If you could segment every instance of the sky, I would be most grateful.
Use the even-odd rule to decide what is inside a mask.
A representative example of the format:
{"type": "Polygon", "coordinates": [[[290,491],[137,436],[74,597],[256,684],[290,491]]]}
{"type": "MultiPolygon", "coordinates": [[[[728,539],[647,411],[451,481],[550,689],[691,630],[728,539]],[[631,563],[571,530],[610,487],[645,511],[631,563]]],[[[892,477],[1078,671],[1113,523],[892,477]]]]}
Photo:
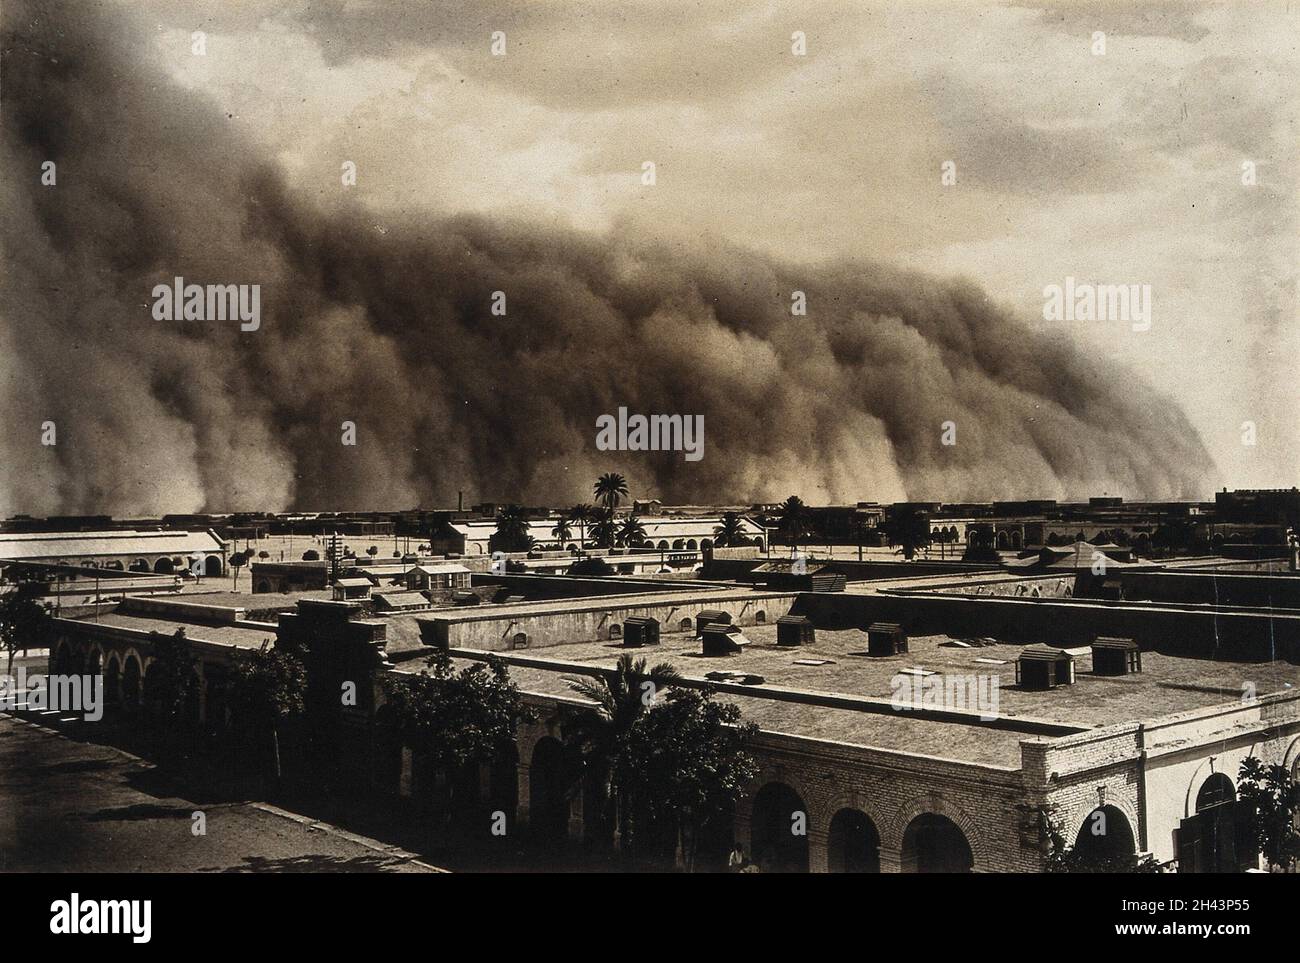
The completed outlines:
{"type": "Polygon", "coordinates": [[[213,97],[240,130],[271,147],[294,185],[326,206],[335,202],[340,158],[358,164],[357,192],[375,211],[510,214],[600,231],[623,230],[666,240],[713,237],[811,264],[831,257],[865,257],[974,280],[1030,322],[1133,369],[1183,406],[1230,487],[1291,486],[1300,466],[1300,407],[1295,382],[1300,343],[1296,291],[1300,190],[1296,172],[1299,4],[1103,3],[664,3],[242,3],[237,12],[207,4],[163,3],[155,7],[157,55],[176,81],[213,97]],[[1096,283],[1151,285],[1152,327],[1138,332],[1121,321],[1044,321],[1043,288],[1069,278],[1096,283]],[[193,56],[188,39],[195,29],[207,33],[207,55],[193,56]],[[493,32],[505,32],[505,56],[491,55],[493,32]],[[645,160],[656,164],[654,187],[640,183],[645,160]],[[956,164],[956,184],[941,184],[943,162],[956,164]],[[794,31],[806,36],[806,55],[791,52],[794,31]],[[1105,33],[1105,54],[1093,53],[1096,31],[1105,33]],[[1246,161],[1254,164],[1255,184],[1242,184],[1246,161]]]}
{"type": "Polygon", "coordinates": [[[17,170],[59,157],[60,187],[0,184],[9,272],[0,328],[0,455],[11,468],[0,472],[0,510],[143,512],[441,505],[465,487],[474,498],[543,500],[581,496],[593,471],[616,468],[639,476],[641,494],[734,502],[802,491],[809,500],[1025,497],[1209,497],[1216,487],[1292,487],[1300,467],[1297,175],[1300,3],[1020,3],[502,2],[99,0],[78,9],[20,0],[6,5],[5,166],[17,170]],[[207,326],[149,328],[143,291],[172,273],[266,282],[267,320],[255,338],[207,326]],[[591,417],[624,400],[709,413],[704,463],[607,458],[591,450],[591,417]],[[1150,291],[1151,323],[1045,317],[1047,291],[1072,281],[1150,291]],[[370,450],[351,461],[321,442],[331,423],[362,411],[370,450]],[[497,285],[531,298],[505,329],[483,321],[478,303],[497,285]],[[58,416],[60,446],[32,452],[28,423],[58,416]],[[810,294],[806,320],[779,304],[793,288],[810,294]],[[960,445],[940,448],[938,425],[959,422],[960,445]]]}

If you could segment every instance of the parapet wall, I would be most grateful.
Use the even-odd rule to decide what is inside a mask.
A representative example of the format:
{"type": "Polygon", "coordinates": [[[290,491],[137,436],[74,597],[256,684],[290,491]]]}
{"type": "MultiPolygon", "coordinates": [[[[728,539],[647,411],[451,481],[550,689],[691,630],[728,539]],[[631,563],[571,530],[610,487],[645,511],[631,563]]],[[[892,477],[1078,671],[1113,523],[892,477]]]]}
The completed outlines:
{"type": "Polygon", "coordinates": [[[1300,609],[1300,578],[1290,578],[1276,575],[1168,571],[1164,572],[1120,572],[1123,595],[1126,600],[1140,600],[1233,606],[1300,609]]]}
{"type": "Polygon", "coordinates": [[[418,619],[424,644],[494,651],[542,647],[611,639],[611,627],[619,626],[630,617],[650,617],[659,620],[664,634],[682,631],[682,623],[688,623],[693,628],[695,618],[702,610],[715,609],[729,612],[734,623],[742,626],[773,621],[789,612],[796,597],[793,593],[753,593],[711,599],[706,593],[689,601],[654,601],[643,596],[615,597],[590,603],[557,606],[541,611],[532,606],[511,613],[509,606],[495,608],[489,614],[479,615],[466,610],[455,614],[418,619]]]}
{"type": "Polygon", "coordinates": [[[807,593],[800,595],[793,612],[807,616],[820,628],[863,628],[875,621],[901,622],[912,635],[951,635],[957,637],[991,637],[1013,642],[1086,645],[1099,635],[1134,638],[1141,647],[1185,655],[1259,661],[1278,659],[1300,662],[1300,614],[1196,611],[1120,602],[1034,598],[973,597],[917,593],[884,593],[865,595],[838,593],[807,593]]]}

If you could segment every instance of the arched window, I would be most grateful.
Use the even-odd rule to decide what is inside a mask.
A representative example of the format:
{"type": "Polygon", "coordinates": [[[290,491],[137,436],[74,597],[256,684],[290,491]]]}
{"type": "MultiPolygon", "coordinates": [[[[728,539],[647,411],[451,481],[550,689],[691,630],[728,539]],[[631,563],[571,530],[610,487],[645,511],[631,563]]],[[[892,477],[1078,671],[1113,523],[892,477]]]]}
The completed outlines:
{"type": "Polygon", "coordinates": [[[1196,802],[1196,811],[1200,812],[1212,807],[1235,801],[1236,795],[1232,779],[1223,773],[1213,773],[1205,781],[1198,792],[1196,802]]]}

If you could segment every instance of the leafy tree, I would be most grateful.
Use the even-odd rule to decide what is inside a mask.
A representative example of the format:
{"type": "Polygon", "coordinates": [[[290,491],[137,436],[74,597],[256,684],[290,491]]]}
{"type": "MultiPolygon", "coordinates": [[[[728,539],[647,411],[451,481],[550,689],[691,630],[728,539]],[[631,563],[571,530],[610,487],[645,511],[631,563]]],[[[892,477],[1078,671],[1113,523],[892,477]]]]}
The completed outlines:
{"type": "Polygon", "coordinates": [[[567,574],[576,576],[603,577],[612,575],[616,572],[604,559],[598,556],[591,556],[578,559],[568,567],[567,574]]]}
{"type": "Polygon", "coordinates": [[[716,526],[713,531],[715,546],[728,547],[740,545],[746,541],[743,525],[738,512],[725,512],[722,517],[720,525],[716,526]]]}
{"type": "MultiPolygon", "coordinates": [[[[469,763],[486,762],[513,743],[518,722],[532,717],[504,663],[495,658],[455,671],[447,651],[439,650],[428,660],[426,671],[391,680],[387,690],[388,704],[392,706],[399,736],[407,747],[423,754],[431,764],[449,777],[469,763]]],[[[452,812],[455,779],[445,778],[445,812],[452,812]]]]}
{"type": "Polygon", "coordinates": [[[149,636],[153,657],[143,683],[143,699],[152,719],[165,732],[175,731],[183,720],[186,700],[194,681],[195,660],[183,628],[179,628],[172,636],[165,636],[153,631],[149,636]]]}
{"type": "Polygon", "coordinates": [[[493,551],[519,552],[531,550],[536,542],[529,532],[529,526],[523,510],[519,505],[506,505],[499,511],[496,521],[496,529],[490,540],[493,551]]]}
{"type": "Polygon", "coordinates": [[[1300,833],[1297,829],[1297,815],[1300,811],[1300,784],[1293,780],[1287,769],[1280,765],[1264,766],[1258,758],[1251,756],[1243,760],[1239,770],[1237,793],[1239,812],[1244,809],[1248,814],[1248,826],[1251,837],[1270,864],[1288,871],[1300,860],[1300,833]]]}
{"type": "Polygon", "coordinates": [[[556,538],[559,549],[563,549],[565,544],[571,539],[572,535],[570,527],[566,518],[561,517],[551,531],[552,536],[556,538]]]}
{"type": "Polygon", "coordinates": [[[792,546],[797,547],[803,539],[807,537],[810,515],[807,507],[798,495],[790,495],[778,509],[780,520],[780,530],[792,546]]]}
{"type": "Polygon", "coordinates": [[[612,512],[601,517],[592,530],[592,538],[598,548],[612,548],[616,542],[618,529],[612,512]]]}
{"type": "Polygon", "coordinates": [[[620,499],[628,495],[629,491],[625,477],[618,473],[611,472],[601,475],[593,487],[593,493],[597,500],[603,504],[611,516],[619,504],[620,499]]]}
{"type": "Polygon", "coordinates": [[[302,560],[307,561],[316,561],[320,560],[320,555],[318,551],[314,549],[310,549],[302,554],[302,560]]]}
{"type": "Polygon", "coordinates": [[[1138,854],[1106,855],[1090,854],[1068,845],[1059,825],[1052,819],[1046,810],[1040,807],[1038,811],[1040,820],[1040,831],[1047,845],[1046,866],[1049,873],[1135,873],[1144,874],[1161,872],[1160,863],[1150,854],[1138,854]]]}
{"type": "Polygon", "coordinates": [[[694,871],[701,832],[709,822],[735,805],[757,774],[758,765],[747,749],[758,732],[757,725],[741,723],[740,709],[734,704],[714,702],[710,693],[687,689],[673,689],[633,725],[629,751],[635,783],[634,794],[643,800],[651,821],[670,827],[680,844],[688,871],[694,871]]]}
{"type": "Polygon", "coordinates": [[[0,642],[7,653],[7,674],[12,675],[13,661],[19,649],[43,647],[48,643],[50,632],[50,605],[40,601],[42,588],[39,582],[21,582],[0,596],[0,642]]]}
{"type": "Polygon", "coordinates": [[[307,683],[307,674],[304,664],[297,653],[283,649],[272,647],[268,638],[261,648],[236,665],[232,681],[232,703],[236,717],[246,734],[253,736],[262,731],[269,731],[272,741],[274,772],[277,779],[281,776],[279,733],[285,721],[301,718],[305,714],[307,683]]]}
{"type": "Polygon", "coordinates": [[[586,504],[579,504],[572,507],[568,513],[568,520],[579,525],[580,533],[580,544],[585,546],[585,539],[586,525],[594,516],[594,510],[593,506],[586,504]]]}
{"type": "Polygon", "coordinates": [[[896,505],[885,522],[885,529],[892,543],[898,543],[902,548],[905,559],[909,561],[913,559],[918,548],[928,545],[930,540],[930,525],[926,513],[911,505],[896,505]]]}
{"type": "Polygon", "coordinates": [[[636,761],[631,744],[633,727],[654,701],[658,690],[677,681],[678,673],[670,663],[661,663],[648,670],[645,658],[634,660],[630,654],[623,654],[613,669],[596,678],[568,679],[568,685],[574,692],[596,703],[591,711],[580,714],[567,735],[579,749],[588,768],[599,779],[606,826],[617,829],[620,848],[630,857],[634,848],[634,790],[643,784],[635,770],[636,761]]]}
{"type": "Polygon", "coordinates": [[[642,524],[635,516],[631,514],[619,528],[617,534],[617,542],[624,546],[636,546],[646,541],[646,532],[642,524]]]}
{"type": "Polygon", "coordinates": [[[378,555],[379,549],[376,545],[371,545],[366,550],[367,554],[373,558],[378,555]]]}
{"type": "Polygon", "coordinates": [[[234,587],[237,587],[239,570],[247,563],[248,559],[247,555],[242,552],[237,552],[230,555],[229,564],[232,570],[234,587]]]}
{"type": "Polygon", "coordinates": [[[258,557],[261,559],[270,559],[270,552],[263,550],[258,552],[258,557]]]}

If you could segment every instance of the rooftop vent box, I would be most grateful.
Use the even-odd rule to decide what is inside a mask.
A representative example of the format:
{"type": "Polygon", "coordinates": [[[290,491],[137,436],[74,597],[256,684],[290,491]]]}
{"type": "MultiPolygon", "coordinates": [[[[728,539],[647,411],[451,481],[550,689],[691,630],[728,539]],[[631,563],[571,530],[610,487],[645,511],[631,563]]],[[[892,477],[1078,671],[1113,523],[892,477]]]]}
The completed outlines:
{"type": "Polygon", "coordinates": [[[815,628],[809,619],[803,616],[787,615],[777,619],[777,644],[784,646],[796,646],[815,643],[815,628]]]}
{"type": "Polygon", "coordinates": [[[1045,690],[1064,685],[1072,685],[1075,681],[1074,659],[1069,653],[1045,645],[1038,644],[1024,647],[1016,663],[1016,683],[1024,689],[1035,690],[1045,690]]]}
{"type": "Polygon", "coordinates": [[[1092,660],[1093,672],[1098,675],[1117,676],[1141,672],[1141,652],[1134,639],[1110,637],[1097,637],[1092,645],[1092,660]]]}
{"type": "Polygon", "coordinates": [[[719,610],[701,610],[696,617],[696,637],[701,636],[705,627],[710,624],[719,624],[726,625],[731,623],[731,617],[729,613],[719,610]]]}
{"type": "Polygon", "coordinates": [[[743,651],[744,638],[737,627],[728,624],[712,623],[704,626],[701,633],[703,644],[703,655],[708,656],[729,655],[743,651]]]}
{"type": "Polygon", "coordinates": [[[889,656],[908,652],[908,641],[906,633],[900,623],[880,622],[870,624],[867,630],[868,640],[868,653],[872,656],[889,656]]]}
{"type": "Polygon", "coordinates": [[[647,645],[657,645],[660,641],[660,624],[657,619],[645,617],[635,617],[625,620],[623,628],[623,647],[641,647],[647,645]]]}
{"type": "Polygon", "coordinates": [[[476,605],[480,603],[480,598],[476,593],[468,591],[457,591],[452,594],[451,599],[454,605],[476,605]]]}

